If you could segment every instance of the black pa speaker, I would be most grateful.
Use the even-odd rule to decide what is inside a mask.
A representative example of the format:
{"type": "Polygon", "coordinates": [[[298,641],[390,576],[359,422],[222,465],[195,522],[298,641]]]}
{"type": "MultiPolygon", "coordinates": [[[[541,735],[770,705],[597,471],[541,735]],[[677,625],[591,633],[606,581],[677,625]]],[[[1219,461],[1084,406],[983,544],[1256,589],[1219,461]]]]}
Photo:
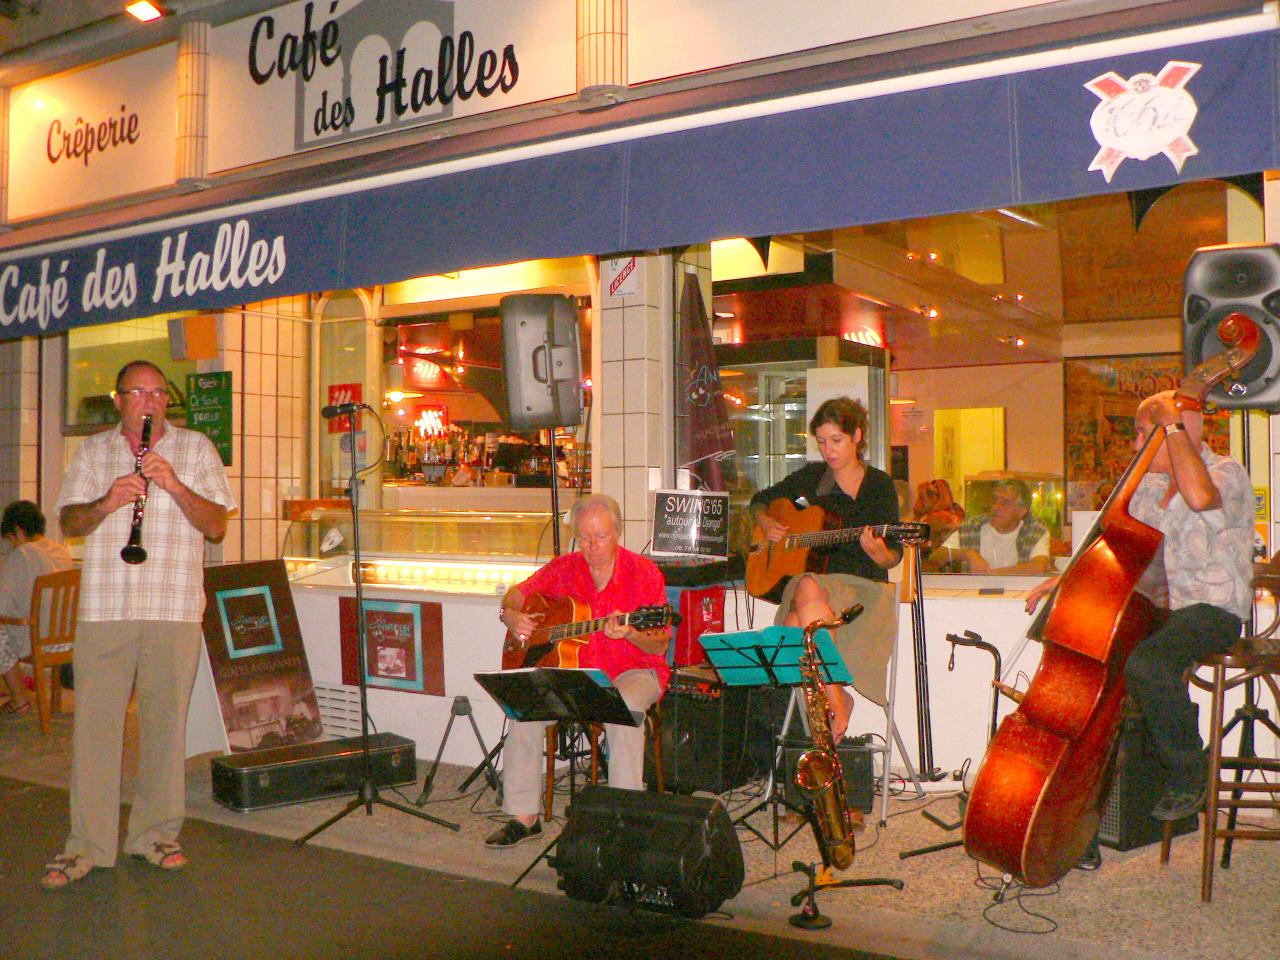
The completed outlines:
{"type": "MultiPolygon", "coordinates": [[[[1121,723],[1118,750],[1111,789],[1104,806],[1097,836],[1101,843],[1118,850],[1124,851],[1161,841],[1164,823],[1153,818],[1150,813],[1165,790],[1165,775],[1141,716],[1135,713],[1127,713],[1121,723]]],[[[1195,831],[1198,827],[1197,815],[1193,815],[1174,824],[1174,835],[1180,835],[1195,831]]]]}
{"type": "Polygon", "coordinates": [[[573,800],[551,864],[560,876],[559,887],[571,898],[590,902],[623,904],[694,918],[703,916],[740,891],[744,878],[744,865],[739,841],[724,805],[717,799],[631,791],[593,785],[584,787],[573,800]]]}
{"type": "MultiPolygon", "coordinates": [[[[836,746],[836,752],[840,760],[848,807],[870,814],[874,805],[874,780],[872,750],[865,744],[843,743],[836,746]]],[[[782,772],[785,801],[795,809],[803,809],[806,799],[795,784],[795,772],[799,756],[811,747],[811,741],[801,737],[788,736],[784,742],[782,772]]]]}
{"type": "Polygon", "coordinates": [[[569,296],[544,294],[517,294],[504,297],[500,302],[508,413],[507,422],[516,430],[573,426],[582,423],[582,399],[577,309],[569,296]]]}
{"type": "Polygon", "coordinates": [[[1235,311],[1249,317],[1260,329],[1260,347],[1236,380],[1221,384],[1208,393],[1207,401],[1223,408],[1247,408],[1280,412],[1280,329],[1276,328],[1280,317],[1280,244],[1229,244],[1201,248],[1192,255],[1185,276],[1183,346],[1186,371],[1227,349],[1217,334],[1219,322],[1235,311]]]}
{"type": "MultiPolygon", "coordinates": [[[[661,746],[664,788],[677,793],[705,792],[719,794],[743,785],[769,770],[772,737],[770,721],[779,727],[786,707],[787,689],[728,686],[715,682],[686,680],[676,672],[661,703],[661,746]]],[[[650,787],[657,787],[656,766],[651,741],[646,740],[645,781],[650,787]]]]}

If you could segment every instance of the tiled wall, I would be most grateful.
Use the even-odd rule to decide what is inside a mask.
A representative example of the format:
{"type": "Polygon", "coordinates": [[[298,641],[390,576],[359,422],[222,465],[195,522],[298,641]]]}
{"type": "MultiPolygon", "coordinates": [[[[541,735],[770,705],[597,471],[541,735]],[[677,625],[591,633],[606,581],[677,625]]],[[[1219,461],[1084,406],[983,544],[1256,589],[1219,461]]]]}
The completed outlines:
{"type": "Polygon", "coordinates": [[[293,297],[253,304],[243,312],[228,312],[221,317],[222,353],[219,360],[200,364],[201,368],[231,370],[233,387],[233,428],[235,436],[232,465],[227,469],[232,488],[240,502],[240,512],[231,522],[218,559],[230,562],[279,558],[288,524],[281,516],[280,500],[305,496],[309,401],[309,306],[307,297],[293,297]]]}
{"type": "Polygon", "coordinates": [[[637,295],[629,297],[611,297],[601,290],[599,318],[599,425],[592,448],[599,451],[597,476],[601,482],[596,491],[612,495],[621,505],[624,518],[624,546],[639,552],[648,542],[653,491],[663,486],[664,463],[670,459],[665,422],[670,407],[669,368],[671,319],[670,258],[659,255],[638,256],[635,271],[637,295]]]}
{"type": "Polygon", "coordinates": [[[37,501],[38,429],[38,342],[34,337],[0,342],[0,465],[0,507],[18,498],[37,501]]]}

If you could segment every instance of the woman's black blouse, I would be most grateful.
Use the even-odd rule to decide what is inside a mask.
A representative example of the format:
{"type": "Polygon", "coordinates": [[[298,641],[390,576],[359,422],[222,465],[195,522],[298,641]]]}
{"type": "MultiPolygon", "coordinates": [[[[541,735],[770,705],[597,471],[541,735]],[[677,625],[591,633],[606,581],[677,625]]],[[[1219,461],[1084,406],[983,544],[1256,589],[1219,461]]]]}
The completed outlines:
{"type": "MultiPolygon", "coordinates": [[[[848,496],[831,478],[822,483],[830,468],[822,461],[808,464],[773,485],[758,492],[752,497],[751,504],[768,504],[781,497],[790,500],[797,506],[819,506],[831,517],[837,518],[834,522],[829,519],[828,526],[853,527],[867,525],[892,524],[898,521],[898,498],[892,479],[883,471],[868,464],[856,499],[848,496]],[[819,486],[830,489],[826,494],[819,494],[819,486]]],[[[869,579],[883,581],[888,579],[888,572],[866,554],[857,539],[831,547],[820,548],[820,553],[828,558],[827,572],[852,574],[869,579]]]]}

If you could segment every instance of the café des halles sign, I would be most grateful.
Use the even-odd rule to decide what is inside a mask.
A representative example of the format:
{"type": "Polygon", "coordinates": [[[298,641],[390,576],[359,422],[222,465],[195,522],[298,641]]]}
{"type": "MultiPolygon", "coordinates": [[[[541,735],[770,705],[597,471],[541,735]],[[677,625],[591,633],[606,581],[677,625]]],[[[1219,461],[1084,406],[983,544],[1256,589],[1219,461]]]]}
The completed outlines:
{"type": "Polygon", "coordinates": [[[348,140],[571,94],[575,88],[575,0],[474,0],[407,2],[403,0],[308,0],[283,6],[213,29],[210,44],[210,171],[224,170],[348,140]]]}

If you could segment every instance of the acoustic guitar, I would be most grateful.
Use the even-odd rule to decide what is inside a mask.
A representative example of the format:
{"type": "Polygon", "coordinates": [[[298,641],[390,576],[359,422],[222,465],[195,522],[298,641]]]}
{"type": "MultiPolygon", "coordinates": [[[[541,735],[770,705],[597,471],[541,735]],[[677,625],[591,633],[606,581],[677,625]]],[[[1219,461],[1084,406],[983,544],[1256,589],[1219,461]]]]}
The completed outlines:
{"type": "MultiPolygon", "coordinates": [[[[526,597],[522,612],[542,616],[538,625],[524,641],[508,630],[502,647],[502,670],[532,667],[578,668],[581,649],[587,644],[589,635],[604,629],[610,617],[590,618],[590,606],[568,597],[556,598],[534,593],[526,597]]],[[[623,623],[641,631],[678,625],[681,618],[669,605],[643,607],[621,616],[623,623]]],[[[646,653],[661,654],[666,652],[669,639],[665,637],[648,645],[629,640],[646,653]]]]}
{"type": "Polygon", "coordinates": [[[810,551],[856,540],[866,529],[881,538],[920,542],[926,541],[931,533],[927,524],[915,522],[845,527],[839,525],[839,519],[816,505],[799,509],[786,497],[771,501],[767,509],[767,515],[789,527],[787,536],[778,541],[769,541],[759,526],[755,526],[752,545],[746,559],[745,581],[748,592],[755,597],[777,603],[789,578],[807,572],[825,573],[827,558],[821,555],[811,555],[810,551]]]}

